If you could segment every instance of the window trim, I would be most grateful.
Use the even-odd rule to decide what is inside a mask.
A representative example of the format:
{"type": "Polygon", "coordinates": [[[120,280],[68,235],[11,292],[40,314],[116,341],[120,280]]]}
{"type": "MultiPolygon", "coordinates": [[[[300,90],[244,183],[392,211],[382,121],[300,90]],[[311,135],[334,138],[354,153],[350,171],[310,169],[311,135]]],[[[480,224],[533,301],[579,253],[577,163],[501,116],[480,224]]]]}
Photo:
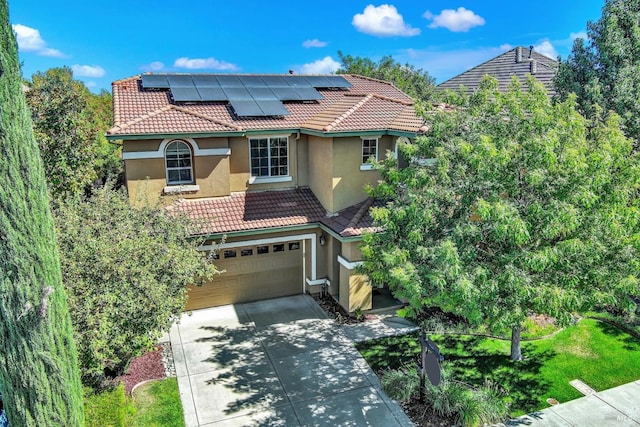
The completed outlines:
{"type": "Polygon", "coordinates": [[[195,184],[195,180],[193,166],[193,158],[194,160],[193,150],[191,146],[187,141],[180,139],[176,139],[171,141],[165,146],[164,151],[164,159],[165,173],[167,186],[171,187],[174,186],[182,186],[195,184]],[[170,181],[169,176],[169,170],[186,170],[188,167],[169,167],[167,163],[167,150],[174,144],[182,144],[186,146],[189,152],[189,170],[191,179],[189,180],[170,181]]]}
{"type": "Polygon", "coordinates": [[[372,157],[377,161],[378,159],[379,145],[379,141],[380,137],[378,136],[370,137],[372,136],[366,136],[368,137],[361,136],[361,161],[363,161],[365,156],[364,152],[365,146],[364,147],[365,141],[370,141],[375,140],[375,152],[374,156],[371,156],[368,157],[366,162],[362,162],[360,166],[360,171],[372,170],[376,167],[367,161],[372,157]]]}
{"type": "Polygon", "coordinates": [[[290,135],[267,135],[263,136],[252,136],[247,138],[248,142],[249,172],[250,177],[249,180],[249,184],[285,182],[292,181],[290,166],[290,145],[289,140],[290,135]],[[252,140],[266,139],[268,142],[268,158],[270,164],[271,156],[270,152],[271,146],[271,141],[275,139],[286,139],[287,161],[287,173],[284,175],[271,175],[271,165],[269,165],[269,175],[257,176],[252,175],[252,159],[251,144],[252,140]]]}

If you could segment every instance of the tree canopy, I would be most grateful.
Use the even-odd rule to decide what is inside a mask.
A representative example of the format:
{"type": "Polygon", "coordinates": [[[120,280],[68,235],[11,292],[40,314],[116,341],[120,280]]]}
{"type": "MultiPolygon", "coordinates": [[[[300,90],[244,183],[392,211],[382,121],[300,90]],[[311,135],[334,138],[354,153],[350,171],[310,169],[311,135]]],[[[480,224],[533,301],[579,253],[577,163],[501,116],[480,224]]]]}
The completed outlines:
{"type": "Polygon", "coordinates": [[[390,157],[380,163],[383,182],[370,193],[386,200],[386,206],[373,210],[372,214],[381,231],[365,236],[363,268],[374,284],[387,283],[395,294],[409,301],[410,314],[416,314],[429,305],[462,316],[473,323],[512,329],[512,358],[520,359],[519,332],[523,321],[533,313],[555,316],[563,325],[570,321],[572,313],[599,304],[607,304],[627,309],[635,307],[633,296],[640,293],[637,281],[640,213],[637,198],[640,174],[637,156],[620,129],[620,120],[614,113],[605,120],[587,120],[577,112],[574,97],[552,105],[544,88],[531,77],[527,81],[529,92],[523,91],[515,78],[506,94],[499,91],[495,79],[486,78],[477,93],[468,98],[465,105],[452,112],[435,112],[427,117],[431,129],[414,143],[401,146],[400,152],[409,165],[398,169],[396,160],[390,157]]]}
{"type": "Polygon", "coordinates": [[[131,359],[154,345],[162,332],[166,331],[183,310],[187,295],[187,286],[215,274],[215,267],[208,261],[207,254],[196,250],[199,242],[189,238],[192,225],[186,217],[168,213],[165,209],[149,204],[138,207],[132,207],[124,190],[114,190],[108,185],[93,191],[92,196],[83,200],[70,198],[59,205],[54,212],[61,257],[63,279],[69,298],[83,381],[90,385],[97,385],[104,376],[119,375],[131,359]]]}
{"type": "Polygon", "coordinates": [[[97,95],[92,94],[83,82],[74,79],[72,70],[68,66],[35,73],[27,84],[26,98],[31,110],[35,134],[45,166],[45,172],[51,193],[54,199],[83,194],[87,187],[97,179],[104,181],[108,175],[120,174],[122,168],[118,153],[119,147],[107,142],[104,133],[112,123],[111,96],[106,90],[97,95]]]}
{"type": "Polygon", "coordinates": [[[396,87],[403,91],[415,99],[425,102],[431,101],[434,95],[435,89],[435,79],[430,76],[427,72],[421,69],[415,69],[415,67],[409,64],[402,64],[396,61],[390,56],[384,56],[377,63],[369,58],[356,57],[349,55],[345,55],[339,51],[338,54],[339,58],[342,63],[342,68],[337,71],[338,74],[355,74],[382,80],[393,83],[396,87]]]}
{"type": "Polygon", "coordinates": [[[614,111],[621,116],[626,134],[638,143],[640,139],[640,86],[640,7],[640,0],[606,0],[599,21],[588,22],[587,27],[588,40],[576,39],[571,53],[567,59],[561,63],[555,81],[556,90],[564,100],[571,93],[575,93],[580,110],[589,117],[598,114],[598,107],[614,111]]]}
{"type": "Polygon", "coordinates": [[[76,350],[65,292],[62,285],[60,265],[43,166],[34,137],[29,113],[22,87],[16,40],[10,24],[7,0],[0,0],[0,159],[0,277],[0,381],[6,413],[12,426],[82,426],[84,422],[83,402],[76,350]]]}

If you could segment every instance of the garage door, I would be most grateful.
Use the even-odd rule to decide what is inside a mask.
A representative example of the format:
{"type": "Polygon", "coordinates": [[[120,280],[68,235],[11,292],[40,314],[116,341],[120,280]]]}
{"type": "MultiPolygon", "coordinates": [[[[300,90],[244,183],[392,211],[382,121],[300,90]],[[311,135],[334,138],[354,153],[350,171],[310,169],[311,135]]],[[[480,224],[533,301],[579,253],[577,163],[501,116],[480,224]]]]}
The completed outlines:
{"type": "Polygon", "coordinates": [[[215,263],[218,269],[226,271],[201,287],[194,286],[190,287],[186,309],[190,310],[216,306],[298,294],[302,292],[303,284],[302,255],[302,241],[289,241],[291,242],[276,243],[253,246],[230,248],[221,250],[215,263]]]}

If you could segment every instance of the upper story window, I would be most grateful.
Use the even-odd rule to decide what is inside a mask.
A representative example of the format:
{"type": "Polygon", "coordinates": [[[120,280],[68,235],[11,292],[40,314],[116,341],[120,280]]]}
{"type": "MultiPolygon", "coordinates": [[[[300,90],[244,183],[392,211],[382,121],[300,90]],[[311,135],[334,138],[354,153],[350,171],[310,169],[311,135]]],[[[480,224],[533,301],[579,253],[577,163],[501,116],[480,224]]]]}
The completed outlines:
{"type": "Polygon", "coordinates": [[[266,137],[264,138],[253,138],[249,140],[250,144],[250,168],[252,177],[281,177],[289,175],[288,162],[288,137],[266,137]]]}
{"type": "Polygon", "coordinates": [[[193,184],[192,154],[191,149],[188,144],[180,140],[176,140],[169,143],[165,150],[165,156],[167,183],[169,185],[193,184]]]}
{"type": "Polygon", "coordinates": [[[372,159],[377,160],[378,142],[378,138],[362,138],[362,163],[360,169],[363,170],[371,170],[373,165],[369,164],[369,159],[374,158],[372,159]]]}

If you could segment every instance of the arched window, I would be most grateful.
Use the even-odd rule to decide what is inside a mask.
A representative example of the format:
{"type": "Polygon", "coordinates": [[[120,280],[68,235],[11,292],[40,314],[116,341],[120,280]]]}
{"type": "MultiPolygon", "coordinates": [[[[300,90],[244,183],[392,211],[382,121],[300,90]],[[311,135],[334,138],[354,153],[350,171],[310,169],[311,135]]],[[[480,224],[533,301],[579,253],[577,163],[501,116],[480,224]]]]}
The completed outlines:
{"type": "Polygon", "coordinates": [[[188,144],[180,140],[175,140],[168,144],[165,150],[165,156],[167,183],[169,185],[193,184],[192,153],[188,144]]]}

